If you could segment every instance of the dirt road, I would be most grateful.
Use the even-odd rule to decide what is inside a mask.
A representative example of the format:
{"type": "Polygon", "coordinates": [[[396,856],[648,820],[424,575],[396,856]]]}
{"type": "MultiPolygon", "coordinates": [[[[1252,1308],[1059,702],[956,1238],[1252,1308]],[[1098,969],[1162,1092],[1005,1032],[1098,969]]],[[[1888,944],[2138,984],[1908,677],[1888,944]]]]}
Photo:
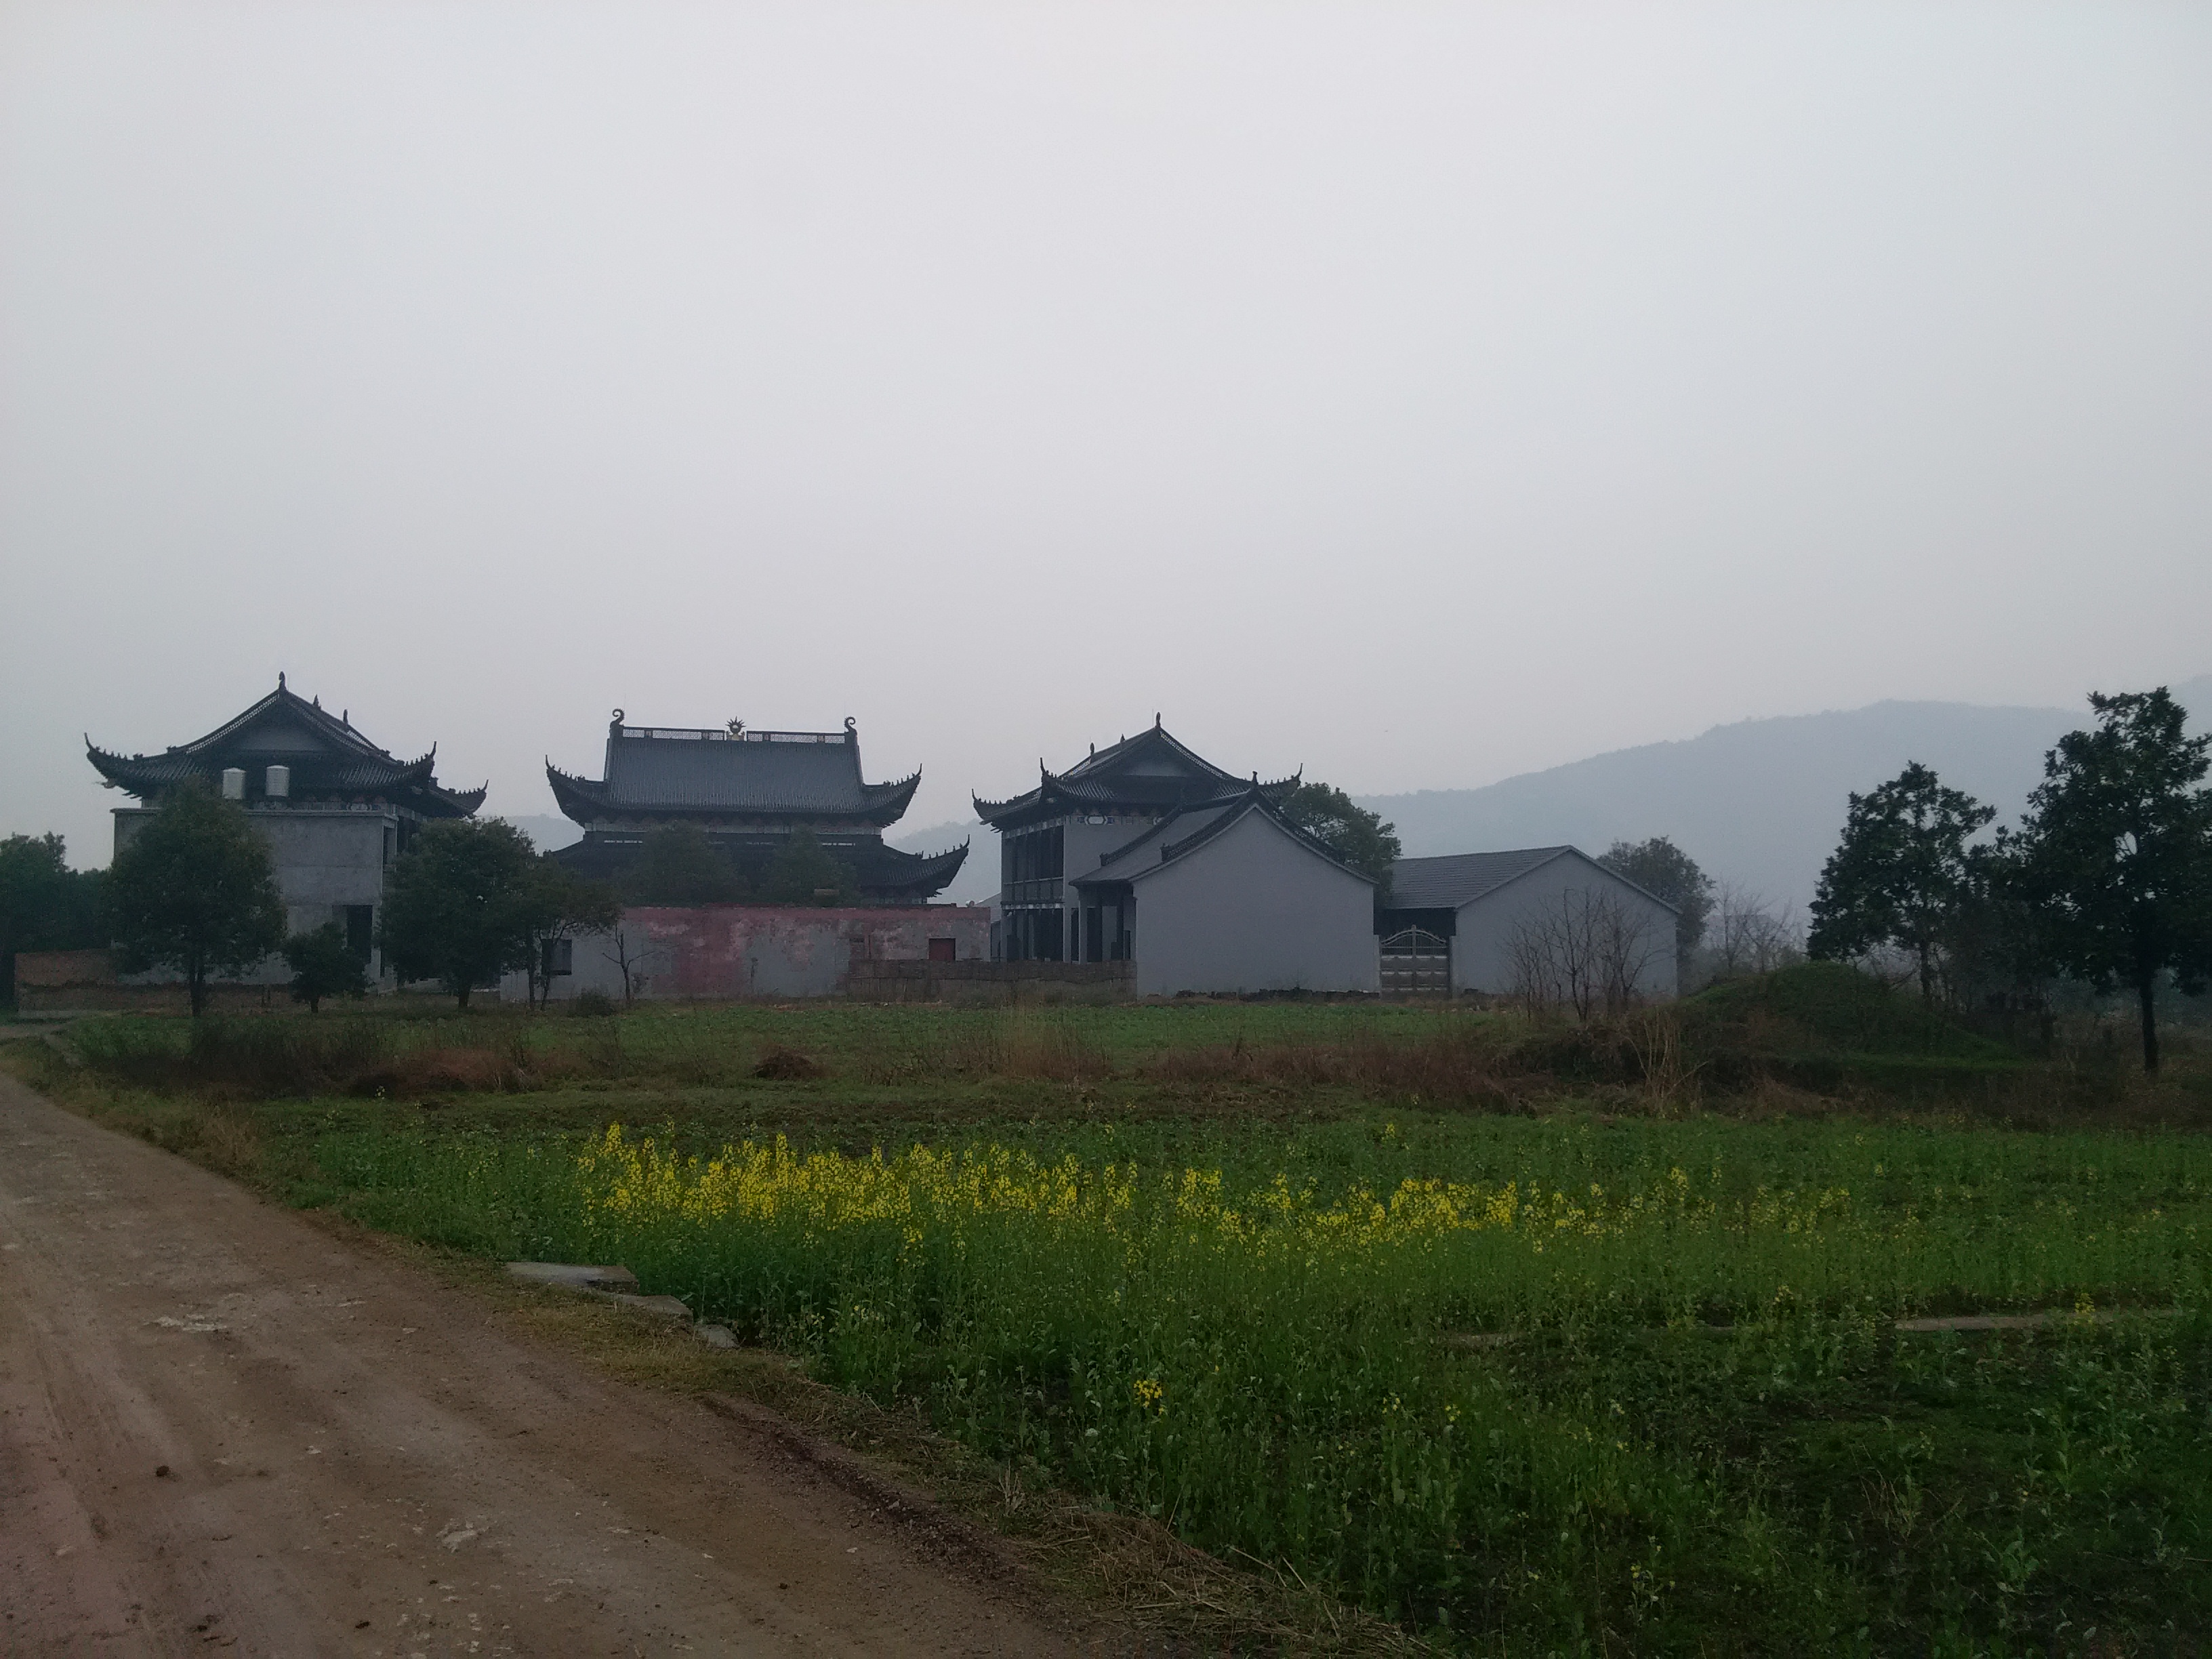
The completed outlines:
{"type": "Polygon", "coordinates": [[[777,1452],[773,1439],[690,1401],[612,1382],[490,1328],[482,1304],[162,1152],[87,1123],[0,1076],[0,1654],[498,1655],[988,1655],[1092,1651],[1019,1596],[936,1560],[915,1530],[777,1452]]]}

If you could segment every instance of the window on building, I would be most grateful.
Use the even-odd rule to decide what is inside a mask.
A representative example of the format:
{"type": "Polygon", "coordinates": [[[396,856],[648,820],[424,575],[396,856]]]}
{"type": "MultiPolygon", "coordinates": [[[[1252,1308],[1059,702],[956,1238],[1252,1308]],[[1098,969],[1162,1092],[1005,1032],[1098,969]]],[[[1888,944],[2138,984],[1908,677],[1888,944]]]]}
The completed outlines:
{"type": "Polygon", "coordinates": [[[347,905],[340,908],[349,949],[360,961],[368,962],[371,953],[374,938],[374,907],[370,905],[347,905]]]}
{"type": "Polygon", "coordinates": [[[927,942],[927,959],[933,962],[952,962],[957,959],[957,939],[951,938],[930,938],[927,942]]]}
{"type": "Polygon", "coordinates": [[[545,941],[543,948],[542,976],[546,979],[572,975],[574,940],[565,938],[545,941]]]}

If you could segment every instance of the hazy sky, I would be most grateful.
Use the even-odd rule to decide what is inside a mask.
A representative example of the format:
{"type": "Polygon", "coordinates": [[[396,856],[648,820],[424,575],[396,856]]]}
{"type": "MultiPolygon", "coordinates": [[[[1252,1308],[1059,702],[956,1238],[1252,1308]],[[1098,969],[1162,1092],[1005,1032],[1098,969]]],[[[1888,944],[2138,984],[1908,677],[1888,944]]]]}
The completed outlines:
{"type": "Polygon", "coordinates": [[[129,751],[195,738],[289,675],[401,754],[437,744],[445,782],[491,785],[490,811],[550,812],[541,758],[596,775],[610,708],[644,722],[828,728],[856,715],[872,776],[927,768],[909,826],[951,818],[1164,713],[1170,727],[1226,767],[1316,775],[1362,793],[1470,784],[1729,720],[1905,696],[2072,704],[2088,686],[2185,678],[2212,668],[2212,9],[2199,3],[1788,5],[933,3],[71,3],[0,5],[0,830],[64,830],[81,862],[106,862],[106,811],[79,734],[129,751]]]}

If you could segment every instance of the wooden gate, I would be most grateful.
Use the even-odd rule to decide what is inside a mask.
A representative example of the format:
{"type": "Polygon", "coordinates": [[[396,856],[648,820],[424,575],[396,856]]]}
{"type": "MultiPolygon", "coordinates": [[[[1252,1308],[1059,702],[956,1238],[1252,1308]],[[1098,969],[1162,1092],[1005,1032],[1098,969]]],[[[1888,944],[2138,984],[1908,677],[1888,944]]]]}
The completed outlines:
{"type": "Polygon", "coordinates": [[[1381,988],[1385,994],[1449,995],[1451,989],[1450,940],[1417,927],[1411,927],[1382,939],[1380,945],[1381,988]]]}

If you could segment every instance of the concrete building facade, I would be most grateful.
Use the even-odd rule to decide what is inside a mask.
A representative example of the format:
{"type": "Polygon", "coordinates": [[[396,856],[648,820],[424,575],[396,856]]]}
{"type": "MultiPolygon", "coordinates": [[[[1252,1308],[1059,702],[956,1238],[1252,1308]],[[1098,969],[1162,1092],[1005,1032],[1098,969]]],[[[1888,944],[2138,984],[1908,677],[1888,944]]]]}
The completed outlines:
{"type": "Polygon", "coordinates": [[[1372,880],[1340,862],[1285,821],[1264,794],[1255,790],[1238,803],[1176,816],[1073,882],[1086,908],[1115,914],[1126,934],[1138,995],[1290,992],[1372,993],[1379,989],[1372,880]]]}

